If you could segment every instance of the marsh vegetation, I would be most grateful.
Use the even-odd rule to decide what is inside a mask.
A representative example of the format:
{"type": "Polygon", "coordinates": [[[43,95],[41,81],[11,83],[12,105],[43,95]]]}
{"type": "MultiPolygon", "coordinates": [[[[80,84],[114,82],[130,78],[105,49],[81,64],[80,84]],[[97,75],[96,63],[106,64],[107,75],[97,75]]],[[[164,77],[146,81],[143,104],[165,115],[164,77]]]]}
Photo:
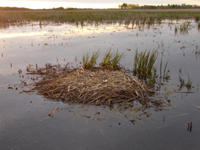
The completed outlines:
{"type": "Polygon", "coordinates": [[[3,23],[13,23],[20,22],[24,23],[32,21],[40,21],[65,22],[74,23],[93,22],[103,23],[109,22],[111,23],[118,22],[126,20],[128,22],[141,21],[139,22],[146,23],[159,22],[166,19],[170,20],[183,19],[194,19],[197,21],[200,17],[199,11],[191,10],[192,11],[184,10],[141,10],[143,11],[137,10],[132,10],[134,11],[129,10],[123,11],[125,10],[50,10],[22,11],[2,11],[1,9],[0,18],[0,22],[3,23]]]}

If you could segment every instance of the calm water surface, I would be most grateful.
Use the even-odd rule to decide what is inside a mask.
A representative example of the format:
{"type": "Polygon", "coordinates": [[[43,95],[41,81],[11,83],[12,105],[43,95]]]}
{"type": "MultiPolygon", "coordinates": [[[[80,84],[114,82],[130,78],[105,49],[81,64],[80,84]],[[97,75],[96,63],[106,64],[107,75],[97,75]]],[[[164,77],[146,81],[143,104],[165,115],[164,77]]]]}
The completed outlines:
{"type": "MultiPolygon", "coordinates": [[[[196,108],[200,105],[199,93],[200,77],[200,33],[195,22],[191,21],[187,35],[179,32],[175,34],[175,25],[179,28],[182,23],[189,20],[181,20],[172,22],[166,21],[159,25],[141,28],[116,24],[105,24],[97,26],[86,24],[84,27],[67,24],[46,24],[40,25],[36,22],[21,26],[11,26],[5,29],[0,29],[0,131],[0,149],[27,149],[31,150],[40,149],[64,150],[68,149],[73,150],[114,150],[119,150],[123,149],[128,150],[138,149],[142,150],[151,149],[158,150],[162,149],[169,150],[197,150],[200,146],[200,109],[196,108]],[[64,64],[70,61],[73,66],[79,65],[83,54],[91,53],[100,49],[101,57],[110,49],[114,51],[124,52],[125,57],[122,61],[122,65],[129,69],[133,69],[133,60],[136,50],[141,51],[158,49],[159,55],[158,61],[156,65],[159,66],[160,59],[163,58],[163,62],[169,61],[168,68],[170,70],[171,80],[162,87],[162,92],[166,92],[171,91],[169,98],[172,104],[161,111],[148,110],[150,117],[144,115],[133,124],[129,120],[124,114],[128,116],[136,116],[140,115],[133,112],[119,112],[113,109],[101,107],[66,104],[45,99],[41,96],[36,95],[20,94],[21,89],[15,90],[11,90],[6,87],[13,85],[18,85],[22,79],[19,77],[18,70],[21,69],[23,74],[27,79],[26,70],[26,66],[30,64],[36,66],[43,67],[46,63],[57,64],[64,64]],[[190,94],[184,93],[172,93],[179,90],[179,68],[182,68],[182,77],[187,82],[188,76],[191,78],[193,87],[190,94]],[[60,110],[51,117],[47,114],[53,111],[56,106],[60,110]],[[187,122],[192,122],[192,131],[187,131],[187,122]],[[89,118],[84,116],[91,116],[89,118]]],[[[180,92],[187,92],[187,88],[183,88],[180,92]]]]}

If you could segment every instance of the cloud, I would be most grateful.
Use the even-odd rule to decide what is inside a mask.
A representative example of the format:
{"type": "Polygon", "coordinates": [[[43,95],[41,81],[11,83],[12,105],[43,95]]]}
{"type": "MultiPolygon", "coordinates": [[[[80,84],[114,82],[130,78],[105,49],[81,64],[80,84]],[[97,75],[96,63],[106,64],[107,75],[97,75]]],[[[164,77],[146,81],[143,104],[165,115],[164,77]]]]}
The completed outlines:
{"type": "MultiPolygon", "coordinates": [[[[107,0],[94,0],[96,1],[92,0],[72,0],[74,1],[70,0],[27,0],[30,1],[39,1],[54,2],[60,2],[75,3],[122,3],[125,1],[123,0],[109,0],[111,1],[107,0]]],[[[17,1],[28,1],[26,0],[14,0],[17,1]]],[[[130,1],[129,3],[131,3],[131,1],[132,0],[127,0],[130,1]]]]}
{"type": "Polygon", "coordinates": [[[162,5],[169,4],[184,4],[182,3],[189,4],[195,4],[200,5],[200,0],[167,0],[169,1],[163,0],[134,0],[135,1],[131,0],[0,0],[1,1],[7,2],[10,1],[15,2],[20,1],[24,1],[24,2],[28,1],[31,2],[29,1],[35,2],[33,1],[42,2],[48,2],[65,3],[80,3],[84,4],[82,3],[93,4],[91,3],[96,4],[100,4],[98,3],[107,4],[105,3],[110,4],[120,4],[126,2],[124,3],[138,4],[145,5],[143,4],[155,5],[159,5],[164,4],[162,5]]]}

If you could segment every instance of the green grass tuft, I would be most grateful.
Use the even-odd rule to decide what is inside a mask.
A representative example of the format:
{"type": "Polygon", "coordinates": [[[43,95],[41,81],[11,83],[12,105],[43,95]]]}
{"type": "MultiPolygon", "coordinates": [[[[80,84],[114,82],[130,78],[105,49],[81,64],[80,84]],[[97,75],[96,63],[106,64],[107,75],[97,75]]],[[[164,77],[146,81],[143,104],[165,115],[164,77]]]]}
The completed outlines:
{"type": "Polygon", "coordinates": [[[93,68],[95,65],[100,53],[99,54],[99,49],[96,53],[95,51],[90,59],[89,54],[88,52],[86,55],[83,55],[83,61],[82,59],[83,63],[82,61],[83,65],[83,68],[88,69],[93,68]]]}
{"type": "Polygon", "coordinates": [[[157,58],[158,55],[157,50],[147,52],[147,51],[139,53],[138,54],[138,50],[136,50],[134,61],[134,65],[133,74],[137,76],[139,79],[143,79],[148,81],[148,83],[155,83],[155,81],[157,70],[154,66],[156,62],[157,58]]]}
{"type": "Polygon", "coordinates": [[[116,70],[120,69],[120,65],[119,67],[121,59],[125,56],[124,55],[123,53],[120,54],[117,50],[115,53],[111,53],[112,51],[112,49],[110,49],[105,55],[103,59],[101,64],[103,65],[101,66],[111,70],[116,70]]]}

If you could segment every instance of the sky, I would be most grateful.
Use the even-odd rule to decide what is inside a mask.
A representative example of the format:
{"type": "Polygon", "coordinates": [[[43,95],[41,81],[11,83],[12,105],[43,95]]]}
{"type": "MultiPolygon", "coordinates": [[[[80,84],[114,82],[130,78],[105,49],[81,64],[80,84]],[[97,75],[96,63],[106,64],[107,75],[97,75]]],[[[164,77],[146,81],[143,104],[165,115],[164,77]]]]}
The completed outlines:
{"type": "Polygon", "coordinates": [[[177,4],[181,4],[186,3],[184,4],[189,4],[194,5],[192,4],[200,5],[200,0],[157,0],[0,0],[0,6],[20,7],[30,8],[34,9],[38,9],[58,7],[62,7],[66,8],[68,7],[81,8],[117,8],[118,6],[118,4],[126,3],[144,5],[158,5],[177,4]]]}

